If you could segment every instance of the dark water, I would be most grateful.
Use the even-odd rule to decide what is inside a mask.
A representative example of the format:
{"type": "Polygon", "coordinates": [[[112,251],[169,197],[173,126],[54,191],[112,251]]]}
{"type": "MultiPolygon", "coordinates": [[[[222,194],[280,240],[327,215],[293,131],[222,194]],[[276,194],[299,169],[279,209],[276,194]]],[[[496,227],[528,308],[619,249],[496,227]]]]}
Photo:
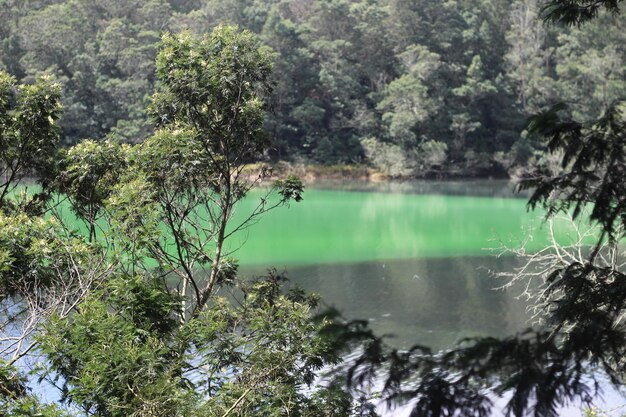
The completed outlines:
{"type": "MultiPolygon", "coordinates": [[[[502,282],[492,276],[492,271],[511,270],[517,261],[509,257],[476,256],[478,257],[427,258],[300,266],[290,266],[286,270],[291,282],[306,290],[320,294],[326,307],[335,307],[348,319],[368,319],[372,328],[379,334],[390,334],[389,343],[402,349],[418,343],[438,350],[449,347],[464,337],[477,336],[506,336],[527,327],[526,303],[516,298],[520,289],[494,290],[502,282]]],[[[244,273],[256,275],[263,273],[262,269],[244,268],[244,273]]]]}

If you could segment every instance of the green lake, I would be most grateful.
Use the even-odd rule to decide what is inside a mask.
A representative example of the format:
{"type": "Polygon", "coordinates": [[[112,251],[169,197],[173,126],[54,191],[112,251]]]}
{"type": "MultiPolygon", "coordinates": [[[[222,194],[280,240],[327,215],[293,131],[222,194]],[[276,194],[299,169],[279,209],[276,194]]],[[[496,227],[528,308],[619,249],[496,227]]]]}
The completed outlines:
{"type": "MultiPolygon", "coordinates": [[[[235,235],[228,241],[228,252],[240,260],[242,276],[248,278],[264,274],[269,267],[286,272],[291,284],[322,295],[322,309],[335,306],[346,319],[367,319],[377,335],[390,335],[388,343],[402,349],[417,344],[444,350],[465,337],[511,335],[530,326],[526,302],[518,297],[522,288],[495,289],[505,283],[494,276],[494,272],[512,271],[522,263],[513,256],[496,256],[502,244],[517,248],[524,242],[530,251],[545,247],[548,233],[543,211],[528,212],[524,195],[514,194],[512,183],[500,181],[475,181],[370,184],[366,183],[318,183],[307,188],[302,202],[279,208],[267,214],[245,231],[235,235]]],[[[258,203],[261,192],[255,191],[236,207],[235,222],[245,219],[258,203]]],[[[565,224],[557,222],[555,228],[559,243],[571,241],[572,229],[565,224]]],[[[386,416],[404,416],[409,414],[409,407],[388,411],[381,404],[380,411],[386,416]]],[[[580,406],[560,409],[561,415],[569,417],[580,416],[580,406]]],[[[609,389],[605,404],[622,404],[620,395],[609,389]]],[[[65,215],[73,217],[64,207],[65,215]]]]}
{"type": "MultiPolygon", "coordinates": [[[[518,247],[532,232],[532,238],[526,247],[531,250],[543,247],[548,240],[542,212],[528,213],[524,196],[515,195],[511,183],[496,181],[465,181],[461,182],[421,182],[409,184],[318,184],[305,190],[304,201],[269,213],[245,233],[231,239],[230,248],[241,261],[242,273],[249,276],[262,274],[266,268],[273,267],[286,272],[292,283],[321,295],[326,306],[335,306],[349,319],[369,319],[374,330],[395,336],[390,342],[401,348],[417,343],[443,349],[464,337],[483,335],[503,336],[527,327],[526,303],[517,299],[519,288],[505,291],[493,289],[504,283],[493,277],[492,271],[510,271],[520,262],[511,256],[496,257],[494,249],[503,243],[518,247]]],[[[253,197],[238,208],[238,215],[243,217],[252,207],[253,197]]],[[[559,240],[567,240],[567,228],[561,228],[559,240]]]]}
{"type": "MultiPolygon", "coordinates": [[[[292,284],[321,295],[325,307],[335,307],[348,319],[368,319],[376,332],[393,335],[392,344],[402,348],[417,343],[437,349],[448,347],[466,336],[505,336],[527,327],[526,304],[516,297],[522,289],[493,290],[504,283],[493,277],[493,272],[513,270],[519,261],[510,256],[496,256],[500,246],[519,247],[525,240],[528,251],[543,248],[548,241],[542,211],[528,212],[525,197],[515,194],[511,183],[503,181],[469,181],[447,182],[425,181],[408,183],[320,183],[307,187],[303,201],[272,210],[246,229],[230,238],[225,247],[228,255],[239,259],[243,277],[263,275],[269,267],[286,272],[292,284]]],[[[264,192],[256,190],[237,206],[233,223],[237,224],[251,214],[264,192]]],[[[568,228],[557,224],[559,242],[568,242],[568,228]]]]}

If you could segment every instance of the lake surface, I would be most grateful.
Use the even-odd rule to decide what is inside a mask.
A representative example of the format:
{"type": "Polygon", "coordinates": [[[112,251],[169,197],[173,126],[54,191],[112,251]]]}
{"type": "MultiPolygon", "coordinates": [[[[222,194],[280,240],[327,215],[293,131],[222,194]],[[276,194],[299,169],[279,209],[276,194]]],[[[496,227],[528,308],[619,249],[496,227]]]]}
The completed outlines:
{"type": "MultiPolygon", "coordinates": [[[[493,290],[503,283],[492,276],[494,271],[510,271],[520,262],[511,256],[496,257],[492,249],[500,247],[501,242],[517,247],[532,231],[533,239],[528,245],[529,249],[544,247],[547,232],[542,227],[542,213],[527,213],[525,197],[514,194],[512,184],[500,181],[468,181],[464,182],[422,182],[407,184],[318,184],[305,191],[304,201],[270,213],[251,228],[245,236],[236,237],[230,246],[241,261],[243,275],[261,275],[268,266],[286,271],[293,284],[321,295],[326,306],[335,306],[348,319],[369,319],[373,328],[381,333],[393,335],[389,342],[401,348],[417,343],[437,349],[449,347],[461,338],[469,336],[504,336],[527,327],[526,303],[516,298],[520,290],[493,290]]],[[[251,208],[249,201],[238,209],[241,217],[251,208]]]]}
{"type": "MultiPolygon", "coordinates": [[[[430,187],[406,185],[397,192],[385,185],[381,190],[371,191],[312,188],[306,191],[304,201],[268,213],[246,234],[234,239],[230,245],[244,265],[315,265],[333,263],[350,263],[386,259],[411,259],[433,257],[485,256],[485,248],[498,247],[498,239],[506,242],[519,241],[529,235],[530,229],[541,226],[541,214],[527,212],[525,199],[502,196],[445,194],[460,189],[459,183],[450,183],[446,189],[446,183],[437,183],[430,187]]],[[[462,190],[469,194],[474,186],[483,193],[489,183],[467,182],[462,190]]],[[[252,196],[238,208],[237,214],[243,218],[256,200],[252,196]]],[[[538,236],[531,242],[532,248],[542,248],[546,241],[538,236]]],[[[508,183],[496,182],[492,185],[494,193],[505,187],[513,188],[508,183]]]]}
{"type": "MultiPolygon", "coordinates": [[[[518,299],[521,289],[494,290],[505,283],[493,277],[493,272],[512,271],[520,262],[512,256],[497,256],[500,246],[519,247],[524,243],[530,251],[545,247],[548,241],[543,211],[527,212],[526,196],[514,193],[514,185],[506,181],[462,181],[450,182],[423,181],[406,183],[329,182],[310,185],[304,193],[304,201],[276,209],[266,214],[244,231],[233,236],[225,245],[226,254],[239,259],[243,277],[263,275],[270,266],[285,272],[293,285],[321,295],[324,307],[335,307],[348,319],[368,319],[376,332],[393,336],[388,342],[402,349],[417,344],[443,349],[468,336],[508,336],[529,326],[526,303],[518,299]]],[[[237,206],[233,223],[237,225],[252,212],[265,192],[257,189],[237,206]]],[[[558,239],[563,242],[568,242],[568,227],[557,225],[558,239]]],[[[66,207],[64,216],[74,217],[66,207]]]]}

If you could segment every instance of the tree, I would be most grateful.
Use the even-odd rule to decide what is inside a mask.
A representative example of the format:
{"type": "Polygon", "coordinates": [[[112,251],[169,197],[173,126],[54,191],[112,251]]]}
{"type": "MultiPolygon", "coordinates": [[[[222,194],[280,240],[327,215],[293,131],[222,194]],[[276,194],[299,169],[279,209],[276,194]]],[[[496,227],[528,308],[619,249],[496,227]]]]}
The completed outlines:
{"type": "Polygon", "coordinates": [[[0,386],[2,389],[2,395],[0,398],[0,412],[6,415],[25,417],[37,416],[44,417],[67,417],[67,414],[53,405],[42,405],[35,396],[28,392],[27,381],[14,366],[8,366],[3,361],[0,365],[0,386]]]}
{"type": "Polygon", "coordinates": [[[66,196],[71,202],[71,207],[77,215],[88,223],[90,241],[95,240],[99,220],[103,214],[105,200],[110,197],[114,187],[119,181],[119,176],[127,164],[126,158],[127,148],[109,140],[98,142],[91,140],[84,140],[67,151],[62,157],[58,169],[58,174],[54,180],[54,187],[66,196]]]}
{"type": "Polygon", "coordinates": [[[154,84],[154,61],[161,32],[167,29],[172,12],[167,1],[157,0],[146,2],[110,0],[101,2],[96,6],[91,2],[80,0],[71,0],[62,2],[44,2],[35,6],[28,2],[22,2],[23,15],[15,25],[15,35],[23,52],[19,62],[25,69],[28,79],[43,74],[54,74],[63,88],[64,115],[61,121],[63,142],[72,145],[85,138],[101,139],[108,134],[125,141],[139,141],[149,136],[153,130],[145,111],[154,84]]]}
{"type": "MultiPolygon", "coordinates": [[[[222,25],[200,40],[188,34],[165,35],[156,66],[161,83],[150,110],[157,124],[157,132],[140,145],[122,146],[109,142],[86,141],[63,153],[53,191],[67,197],[77,217],[89,227],[87,238],[63,228],[61,214],[49,220],[39,217],[0,218],[0,270],[1,296],[9,314],[17,304],[20,316],[3,316],[7,322],[21,325],[31,309],[37,315],[28,335],[7,343],[29,343],[27,350],[38,353],[46,368],[41,376],[59,387],[63,402],[72,404],[83,414],[111,417],[134,416],[244,416],[254,412],[270,415],[349,415],[355,407],[350,395],[338,385],[312,386],[317,370],[340,359],[334,345],[317,332],[326,322],[312,320],[311,313],[318,299],[296,290],[282,291],[283,276],[271,270],[266,276],[247,283],[237,276],[237,261],[230,257],[229,237],[247,227],[268,210],[302,198],[302,184],[295,177],[280,181],[260,196],[258,206],[239,224],[231,222],[238,203],[268,173],[264,168],[255,178],[244,172],[244,165],[267,150],[269,143],[263,129],[265,98],[270,89],[271,55],[251,33],[222,25]]],[[[31,398],[23,391],[7,400],[7,409],[15,409],[31,398]]]]}
{"type": "MultiPolygon", "coordinates": [[[[155,190],[154,198],[165,214],[164,222],[171,233],[171,240],[176,242],[175,264],[185,275],[184,289],[193,286],[195,295],[194,313],[201,310],[213,292],[227,255],[224,245],[226,239],[252,222],[261,214],[292,199],[299,201],[302,185],[293,179],[280,183],[280,200],[271,203],[266,195],[243,223],[227,230],[235,206],[255,184],[266,176],[267,171],[263,169],[251,183],[243,172],[245,164],[267,151],[269,144],[267,136],[263,130],[264,112],[263,96],[269,93],[271,65],[269,50],[259,47],[256,39],[248,32],[237,33],[232,27],[218,26],[210,37],[199,41],[186,34],[174,38],[166,35],[157,62],[157,71],[164,89],[155,94],[151,111],[160,130],[138,148],[134,156],[138,170],[155,190]],[[196,282],[194,269],[208,264],[208,279],[203,288],[196,282]],[[215,251],[211,257],[208,253],[213,241],[215,251]],[[198,220],[205,216],[209,221],[204,224],[198,220]]],[[[172,259],[166,246],[160,244],[150,249],[157,260],[171,264],[172,259]]]]}
{"type": "Polygon", "coordinates": [[[551,55],[554,51],[546,46],[548,34],[546,28],[542,26],[539,17],[538,2],[534,0],[515,2],[510,14],[511,28],[506,35],[510,48],[505,57],[509,71],[508,75],[514,82],[518,100],[525,114],[529,115],[539,112],[555,95],[553,81],[550,76],[551,55]]]}
{"type": "Polygon", "coordinates": [[[41,178],[46,177],[48,172],[52,169],[54,156],[59,143],[59,130],[57,122],[61,110],[59,86],[51,82],[50,78],[42,78],[32,85],[18,85],[13,77],[4,72],[0,72],[0,210],[7,208],[7,198],[25,176],[30,175],[37,175],[41,178]]]}
{"type": "Polygon", "coordinates": [[[485,103],[490,95],[495,94],[497,90],[492,81],[485,78],[481,56],[475,54],[467,70],[466,78],[464,84],[452,90],[452,93],[462,99],[464,103],[465,112],[453,115],[451,129],[454,132],[456,140],[454,144],[457,151],[465,148],[465,142],[469,134],[479,129],[482,125],[480,121],[482,115],[480,113],[484,112],[485,103]]]}
{"type": "Polygon", "coordinates": [[[272,138],[273,148],[270,152],[270,156],[283,160],[291,155],[308,153],[310,145],[318,141],[317,137],[324,129],[326,111],[317,100],[313,100],[310,96],[318,81],[319,70],[313,56],[304,39],[309,29],[293,21],[277,4],[269,13],[260,37],[278,55],[275,61],[275,71],[273,72],[274,90],[270,104],[271,111],[265,125],[272,138]]]}
{"type": "Polygon", "coordinates": [[[580,25],[588,22],[596,18],[601,11],[605,10],[615,15],[620,12],[620,4],[623,0],[555,0],[546,3],[542,9],[542,14],[546,21],[568,25],[580,25]]]}
{"type": "Polygon", "coordinates": [[[388,130],[388,136],[396,143],[408,149],[417,144],[419,128],[424,126],[442,109],[443,99],[438,95],[437,90],[441,82],[438,78],[438,73],[443,65],[438,54],[430,52],[427,48],[420,45],[412,45],[399,56],[406,68],[406,73],[388,84],[383,93],[383,97],[377,107],[382,113],[382,119],[388,130]]]}
{"type": "Polygon", "coordinates": [[[578,120],[585,121],[597,119],[608,106],[614,101],[626,96],[626,88],[623,83],[624,73],[622,62],[624,55],[620,47],[625,41],[624,32],[626,28],[626,19],[622,16],[613,17],[604,15],[590,22],[581,28],[573,27],[558,36],[559,47],[556,51],[556,71],[558,78],[556,85],[561,100],[570,104],[573,116],[578,120]],[[612,31],[606,31],[607,26],[611,27],[612,31]],[[585,99],[581,100],[582,95],[585,99]]]}

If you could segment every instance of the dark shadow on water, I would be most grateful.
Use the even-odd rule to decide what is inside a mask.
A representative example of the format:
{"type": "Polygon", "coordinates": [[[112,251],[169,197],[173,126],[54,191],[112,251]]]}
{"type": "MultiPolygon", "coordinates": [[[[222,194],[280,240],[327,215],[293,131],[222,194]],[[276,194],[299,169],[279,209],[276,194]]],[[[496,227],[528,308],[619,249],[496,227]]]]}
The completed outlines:
{"type": "MultiPolygon", "coordinates": [[[[513,257],[457,257],[453,258],[429,258],[308,266],[290,266],[286,271],[292,284],[321,295],[325,305],[335,307],[348,319],[368,319],[373,329],[379,334],[390,334],[394,336],[389,342],[399,348],[404,348],[418,343],[436,349],[444,349],[451,346],[464,337],[477,336],[506,336],[527,327],[526,303],[516,298],[522,289],[495,290],[502,282],[492,276],[491,271],[513,270],[517,261],[513,257]]],[[[244,276],[261,275],[265,271],[261,268],[242,268],[244,276]]]]}

